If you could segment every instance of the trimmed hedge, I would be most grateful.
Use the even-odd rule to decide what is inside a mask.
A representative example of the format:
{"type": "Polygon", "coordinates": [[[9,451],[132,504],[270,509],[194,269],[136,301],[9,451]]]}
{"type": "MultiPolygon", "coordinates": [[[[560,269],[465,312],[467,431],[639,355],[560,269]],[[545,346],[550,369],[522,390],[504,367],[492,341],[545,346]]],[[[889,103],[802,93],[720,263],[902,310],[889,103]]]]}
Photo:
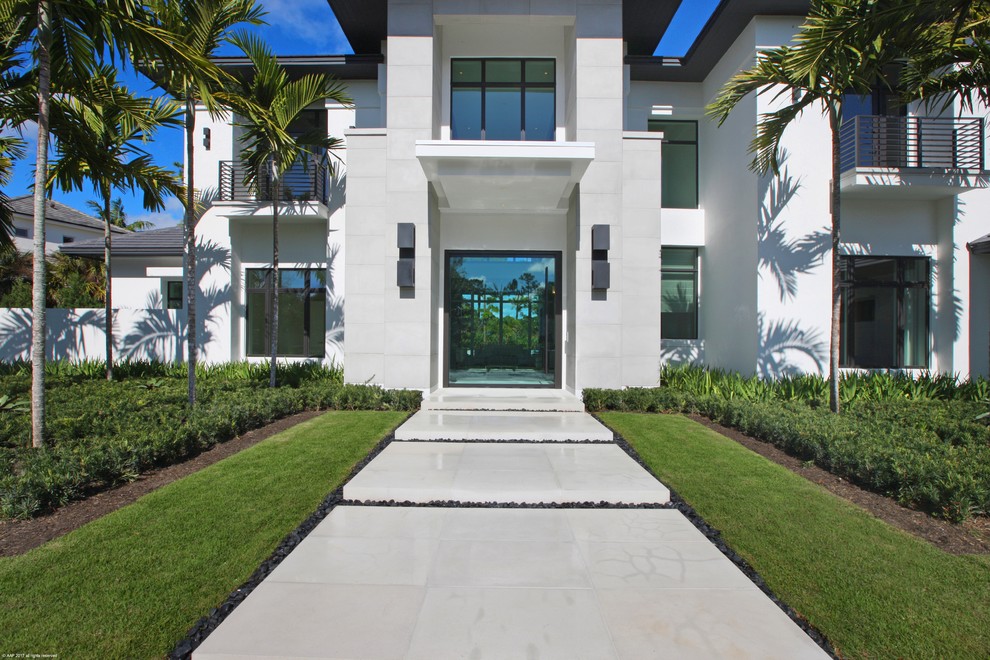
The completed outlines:
{"type": "Polygon", "coordinates": [[[772,444],[798,458],[809,461],[864,488],[895,498],[898,502],[955,521],[990,512],[990,427],[975,418],[986,408],[977,402],[909,400],[870,401],[847,407],[840,416],[815,403],[749,400],[697,395],[667,387],[618,390],[584,389],[584,402],[589,412],[616,411],[664,413],[698,413],[716,422],[772,444]]]}
{"type": "MultiPolygon", "coordinates": [[[[155,378],[143,382],[62,379],[48,389],[47,416],[48,445],[39,449],[30,449],[30,415],[22,411],[0,411],[0,516],[26,519],[138,477],[143,471],[177,463],[247,431],[305,410],[418,410],[422,393],[418,391],[385,390],[374,386],[341,384],[333,379],[303,380],[297,387],[285,386],[272,389],[254,380],[211,380],[201,385],[196,409],[190,413],[186,405],[186,384],[183,378],[155,378]]],[[[0,393],[19,391],[22,385],[20,375],[0,379],[0,393]]]]}

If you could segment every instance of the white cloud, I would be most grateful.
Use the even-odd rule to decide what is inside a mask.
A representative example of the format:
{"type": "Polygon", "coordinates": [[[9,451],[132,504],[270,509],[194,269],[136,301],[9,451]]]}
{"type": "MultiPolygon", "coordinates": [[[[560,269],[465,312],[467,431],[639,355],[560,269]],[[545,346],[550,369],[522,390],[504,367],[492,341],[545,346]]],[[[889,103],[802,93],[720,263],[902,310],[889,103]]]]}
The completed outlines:
{"type": "Polygon", "coordinates": [[[153,212],[141,211],[143,212],[136,214],[128,212],[127,217],[128,224],[139,221],[151,222],[155,228],[162,228],[172,226],[182,222],[184,214],[184,210],[180,201],[174,197],[169,197],[166,202],[164,210],[153,212]]]}
{"type": "Polygon", "coordinates": [[[333,16],[326,0],[266,0],[263,5],[267,13],[264,20],[290,41],[277,44],[275,49],[278,54],[286,51],[285,46],[292,46],[294,51],[301,46],[303,51],[308,50],[307,54],[339,54],[349,52],[350,48],[347,40],[333,16]]]}

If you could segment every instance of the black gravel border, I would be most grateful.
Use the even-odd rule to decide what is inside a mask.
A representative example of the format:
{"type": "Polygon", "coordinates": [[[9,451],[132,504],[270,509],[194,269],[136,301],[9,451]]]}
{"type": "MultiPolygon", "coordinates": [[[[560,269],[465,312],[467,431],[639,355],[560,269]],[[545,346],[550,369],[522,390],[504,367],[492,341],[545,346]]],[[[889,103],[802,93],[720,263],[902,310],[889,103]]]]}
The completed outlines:
{"type": "MultiPolygon", "coordinates": [[[[837,653],[830,643],[821,632],[777,596],[770,588],[756,570],[741,556],[732,549],[723,539],[720,531],[710,525],[668,484],[664,484],[670,491],[670,503],[668,507],[679,511],[725,556],[734,564],[767,596],[824,651],[831,657],[839,660],[837,653]]],[[[597,414],[591,414],[594,418],[612,431],[617,445],[650,474],[662,482],[624,437],[605,423],[597,414]]]]}
{"type": "MultiPolygon", "coordinates": [[[[670,502],[663,504],[618,504],[606,502],[552,503],[518,503],[435,501],[420,503],[405,501],[367,501],[347,500],[343,499],[343,487],[392,442],[436,442],[494,444],[509,442],[558,445],[579,444],[614,444],[608,441],[569,442],[557,441],[507,440],[413,440],[395,441],[393,431],[384,438],[357,464],[338,488],[331,492],[307,519],[285,537],[275,550],[242,585],[233,591],[224,602],[199,620],[176,645],[168,657],[172,660],[188,660],[196,649],[230,614],[329,514],[337,505],[382,507],[538,509],[673,509],[679,511],[725,556],[734,564],[829,656],[838,660],[838,656],[830,643],[816,628],[775,595],[762,578],[749,563],[724,542],[720,531],[711,526],[675,491],[665,484],[670,491],[670,502]]],[[[658,477],[623,437],[593,413],[593,417],[613,433],[614,442],[639,465],[655,478],[658,477]]]]}

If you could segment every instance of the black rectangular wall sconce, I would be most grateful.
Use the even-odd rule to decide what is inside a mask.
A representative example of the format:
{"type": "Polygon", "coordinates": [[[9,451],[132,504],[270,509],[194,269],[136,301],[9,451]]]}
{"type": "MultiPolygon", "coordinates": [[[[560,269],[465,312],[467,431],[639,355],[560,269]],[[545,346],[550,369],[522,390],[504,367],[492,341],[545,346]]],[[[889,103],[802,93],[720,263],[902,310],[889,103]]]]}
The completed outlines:
{"type": "Polygon", "coordinates": [[[399,252],[399,256],[397,264],[397,287],[415,287],[415,225],[411,223],[397,223],[397,245],[399,252]]]}
{"type": "Polygon", "coordinates": [[[208,152],[211,148],[211,129],[208,127],[203,127],[203,145],[208,152]]]}
{"type": "Polygon", "coordinates": [[[608,252],[610,248],[610,225],[592,225],[592,290],[607,290],[610,286],[610,265],[608,261],[608,252]]]}

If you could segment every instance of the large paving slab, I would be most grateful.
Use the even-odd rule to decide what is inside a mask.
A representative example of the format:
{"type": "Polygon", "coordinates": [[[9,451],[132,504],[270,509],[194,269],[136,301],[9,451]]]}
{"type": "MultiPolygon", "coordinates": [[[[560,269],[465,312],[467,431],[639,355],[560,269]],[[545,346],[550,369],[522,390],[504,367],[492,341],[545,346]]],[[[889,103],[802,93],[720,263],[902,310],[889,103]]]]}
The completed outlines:
{"type": "Polygon", "coordinates": [[[603,441],[613,441],[613,433],[591,416],[582,412],[541,412],[495,411],[491,412],[454,410],[450,411],[420,410],[395,431],[395,440],[468,440],[501,441],[521,440],[530,441],[603,441]]]}
{"type": "Polygon", "coordinates": [[[507,443],[393,442],[344,486],[344,498],[364,502],[405,501],[419,503],[450,501],[469,503],[548,503],[607,502],[613,504],[662,504],[670,501],[670,491],[614,444],[560,443],[507,443]]]}
{"type": "Polygon", "coordinates": [[[591,509],[587,510],[366,507],[338,506],[201,645],[193,655],[196,660],[243,658],[411,659],[484,658],[602,659],[683,658],[777,658],[795,660],[827,657],[798,627],[676,510],[591,509]]]}
{"type": "Polygon", "coordinates": [[[425,396],[422,403],[422,410],[550,411],[567,412],[584,412],[585,408],[581,399],[569,392],[562,390],[511,388],[441,388],[425,396]]]}

